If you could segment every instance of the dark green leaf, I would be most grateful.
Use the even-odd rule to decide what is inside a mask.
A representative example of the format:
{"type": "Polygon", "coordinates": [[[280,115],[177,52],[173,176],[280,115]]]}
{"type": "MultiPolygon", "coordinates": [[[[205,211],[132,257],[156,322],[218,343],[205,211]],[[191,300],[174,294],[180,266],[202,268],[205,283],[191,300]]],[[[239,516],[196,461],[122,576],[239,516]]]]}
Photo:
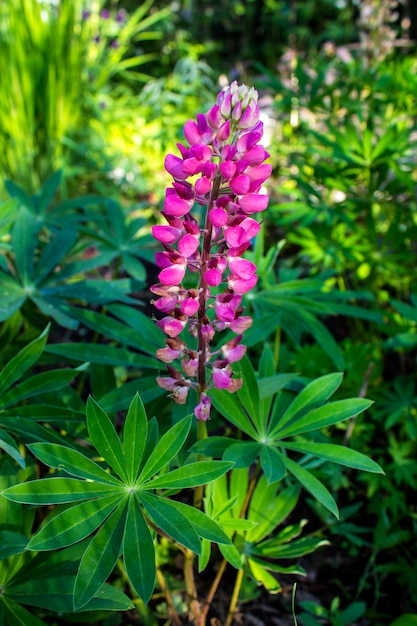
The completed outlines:
{"type": "Polygon", "coordinates": [[[82,607],[93,597],[98,593],[111,573],[115,565],[120,553],[123,539],[127,508],[124,500],[106,521],[91,541],[82,557],[75,584],[74,593],[74,607],[77,611],[82,607]]]}
{"type": "Polygon", "coordinates": [[[127,474],[129,481],[133,483],[136,481],[139,471],[143,453],[147,439],[148,427],[146,412],[140,396],[136,394],[131,403],[126,418],[123,430],[123,441],[122,445],[126,461],[127,474]]]}
{"type": "Polygon", "coordinates": [[[100,406],[90,397],[87,402],[87,427],[93,444],[99,453],[120,477],[127,481],[128,479],[125,460],[120,440],[110,419],[100,406]]]}
{"type": "Polygon", "coordinates": [[[108,485],[70,478],[58,478],[49,478],[31,481],[19,484],[9,488],[2,492],[3,496],[12,501],[21,503],[42,505],[47,504],[69,503],[92,498],[99,498],[111,495],[115,495],[121,492],[114,486],[108,485]]]}
{"type": "Polygon", "coordinates": [[[184,418],[176,424],[162,436],[148,458],[138,478],[138,483],[141,484],[154,475],[174,458],[180,450],[184,443],[188,435],[192,421],[191,415],[184,418]]]}
{"type": "Polygon", "coordinates": [[[63,511],[54,517],[34,535],[28,545],[28,549],[37,551],[52,550],[56,550],[73,544],[85,538],[93,532],[100,526],[116,507],[120,500],[122,494],[117,494],[81,503],[71,507],[63,511]]]}
{"type": "Polygon", "coordinates": [[[60,445],[49,443],[36,443],[28,446],[32,453],[40,459],[45,464],[56,469],[59,469],[78,478],[83,478],[118,487],[122,486],[121,482],[103,469],[93,461],[76,450],[60,445]]]}
{"type": "Polygon", "coordinates": [[[147,604],[153,592],[156,578],[156,556],[152,536],[140,510],[136,498],[130,497],[129,506],[124,537],[123,547],[124,561],[127,575],[133,587],[143,602],[147,604]]]}
{"type": "Polygon", "coordinates": [[[306,443],[292,443],[282,442],[280,445],[285,448],[314,456],[355,469],[377,473],[385,473],[382,469],[376,462],[364,455],[354,450],[343,446],[324,443],[304,442],[306,443]]]}
{"type": "Polygon", "coordinates": [[[49,324],[39,337],[38,337],[32,341],[21,350],[9,362],[5,364],[0,373],[0,397],[4,394],[5,390],[9,387],[25,373],[39,358],[45,346],[47,340],[49,329],[49,324]]]}
{"type": "Polygon", "coordinates": [[[309,491],[313,497],[339,519],[339,512],[335,501],[325,486],[314,476],[304,468],[288,458],[284,457],[288,469],[307,491],[309,491]]]}
{"type": "Polygon", "coordinates": [[[253,442],[239,442],[237,443],[232,443],[226,450],[223,456],[224,460],[230,461],[234,463],[236,469],[251,466],[257,459],[263,447],[261,443],[253,442]]]}
{"type": "Polygon", "coordinates": [[[234,466],[234,462],[212,461],[200,461],[188,464],[160,476],[146,483],[141,484],[142,489],[148,488],[169,489],[178,489],[195,487],[206,484],[214,480],[228,471],[234,466]]]}
{"type": "Polygon", "coordinates": [[[137,494],[147,514],[158,528],[182,545],[188,548],[197,554],[201,554],[201,543],[197,533],[194,527],[183,513],[176,507],[174,503],[165,498],[153,496],[141,491],[137,494]]]}
{"type": "Polygon", "coordinates": [[[286,476],[286,466],[281,453],[275,448],[268,446],[264,446],[261,455],[261,465],[264,473],[267,480],[268,484],[272,484],[281,480],[286,476]]]}

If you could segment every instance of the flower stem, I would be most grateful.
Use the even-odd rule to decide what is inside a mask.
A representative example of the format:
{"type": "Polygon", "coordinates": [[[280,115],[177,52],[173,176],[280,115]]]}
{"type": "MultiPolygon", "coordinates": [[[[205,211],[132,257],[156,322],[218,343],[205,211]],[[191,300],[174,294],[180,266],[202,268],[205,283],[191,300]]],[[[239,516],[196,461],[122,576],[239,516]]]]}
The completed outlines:
{"type": "Polygon", "coordinates": [[[181,626],[181,621],[174,606],[171,595],[162,572],[158,567],[156,573],[158,582],[164,594],[168,609],[169,616],[172,626],[181,626]]]}
{"type": "Polygon", "coordinates": [[[234,618],[236,608],[241,587],[243,579],[243,568],[237,571],[235,583],[231,600],[229,607],[228,615],[224,626],[231,626],[234,618]]]}
{"type": "Polygon", "coordinates": [[[204,621],[202,617],[201,605],[198,599],[193,569],[194,555],[192,551],[188,549],[185,550],[184,570],[184,574],[186,589],[188,596],[189,609],[196,626],[204,626],[204,621]]]}

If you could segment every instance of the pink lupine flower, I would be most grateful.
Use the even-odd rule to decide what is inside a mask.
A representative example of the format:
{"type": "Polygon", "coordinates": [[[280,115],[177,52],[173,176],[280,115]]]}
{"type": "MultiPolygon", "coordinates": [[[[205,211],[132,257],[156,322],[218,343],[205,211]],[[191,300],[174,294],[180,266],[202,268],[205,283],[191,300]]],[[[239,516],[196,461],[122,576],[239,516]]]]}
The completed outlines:
{"type": "Polygon", "coordinates": [[[173,338],[177,337],[182,331],[185,328],[186,322],[185,320],[179,320],[169,316],[163,318],[157,322],[157,326],[166,334],[170,337],[173,338]]]}
{"type": "Polygon", "coordinates": [[[224,358],[231,363],[239,361],[242,359],[246,352],[246,346],[240,344],[243,335],[239,335],[225,344],[221,347],[221,351],[224,358]]]}
{"type": "Polygon", "coordinates": [[[190,119],[184,126],[185,145],[178,143],[179,156],[168,154],[165,159],[165,169],[173,178],[172,186],[166,190],[163,215],[168,224],[153,226],[153,235],[165,248],[154,257],[159,268],[159,283],[150,289],[157,298],[154,305],[165,316],[156,323],[168,337],[165,348],[157,350],[157,357],[168,365],[169,378],[158,378],[158,384],[170,392],[176,402],[185,402],[190,386],[197,390],[200,400],[194,412],[198,420],[205,420],[209,417],[211,402],[207,392],[213,387],[233,393],[241,387],[243,381],[234,376],[232,364],[242,359],[247,349],[241,342],[243,333],[252,325],[252,317],[243,315],[242,296],[257,284],[256,265],[242,257],[261,228],[256,215],[266,209],[269,200],[262,187],[271,172],[271,166],[263,162],[270,156],[260,143],[263,131],[255,89],[233,83],[218,95],[215,104],[206,115],[198,114],[196,121],[190,119]],[[213,351],[209,347],[216,334],[228,328],[238,336],[213,351]],[[199,224],[193,214],[194,202],[206,210],[205,223],[199,224]],[[190,350],[178,336],[187,327],[195,345],[190,350]],[[177,359],[181,361],[181,368],[187,378],[169,364],[177,359]],[[199,276],[193,287],[189,286],[193,275],[199,276]]]}
{"type": "Polygon", "coordinates": [[[203,392],[200,397],[200,401],[194,410],[195,417],[199,420],[206,421],[210,415],[211,403],[211,399],[203,392]]]}

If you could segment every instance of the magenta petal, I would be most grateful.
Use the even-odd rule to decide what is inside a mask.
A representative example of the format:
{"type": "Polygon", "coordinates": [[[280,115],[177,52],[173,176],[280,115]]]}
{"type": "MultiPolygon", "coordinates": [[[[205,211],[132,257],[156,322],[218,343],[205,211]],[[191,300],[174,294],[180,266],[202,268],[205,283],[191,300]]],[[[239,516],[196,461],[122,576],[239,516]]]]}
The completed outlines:
{"type": "Polygon", "coordinates": [[[212,184],[211,180],[204,176],[200,177],[195,183],[195,190],[198,195],[204,195],[211,191],[212,184]]]}
{"type": "Polygon", "coordinates": [[[202,393],[200,399],[200,403],[195,407],[194,412],[195,415],[198,420],[206,421],[210,417],[211,400],[206,394],[202,393]]]}
{"type": "Polygon", "coordinates": [[[235,177],[230,180],[230,186],[233,192],[237,195],[241,195],[245,194],[249,191],[251,182],[249,177],[242,174],[235,177]]]}
{"type": "Polygon", "coordinates": [[[191,203],[188,201],[179,197],[174,189],[170,188],[166,190],[166,196],[164,204],[164,208],[166,213],[171,216],[177,217],[181,217],[185,215],[190,212],[191,208],[191,203]]]}
{"type": "Polygon", "coordinates": [[[260,229],[260,225],[255,219],[251,218],[247,217],[249,218],[245,218],[240,224],[240,227],[246,231],[247,240],[249,240],[255,237],[258,233],[260,229]]]}
{"type": "Polygon", "coordinates": [[[249,316],[241,316],[237,318],[237,319],[230,323],[230,329],[234,332],[238,334],[244,333],[245,331],[251,327],[253,323],[253,319],[249,316]]]}
{"type": "Polygon", "coordinates": [[[241,360],[245,354],[247,349],[245,345],[239,345],[233,348],[228,348],[226,344],[221,349],[224,356],[229,362],[237,362],[241,360]]]}
{"type": "Polygon", "coordinates": [[[195,145],[201,141],[201,137],[196,123],[192,120],[188,120],[185,125],[183,129],[185,138],[191,146],[195,145]]]}
{"type": "Polygon", "coordinates": [[[211,286],[215,286],[219,285],[222,279],[222,272],[215,268],[214,268],[207,270],[204,275],[205,280],[208,285],[211,286]]]}
{"type": "Polygon", "coordinates": [[[250,214],[263,211],[268,207],[269,198],[267,195],[257,194],[248,194],[240,198],[239,202],[240,206],[245,213],[250,214]]]}
{"type": "Polygon", "coordinates": [[[157,322],[157,326],[166,334],[170,337],[174,338],[179,335],[184,328],[186,324],[184,321],[177,320],[171,317],[165,317],[157,322]]]}
{"type": "Polygon", "coordinates": [[[175,264],[164,269],[160,272],[158,276],[161,283],[165,285],[176,285],[180,284],[185,274],[185,267],[179,264],[175,264]]]}
{"type": "Polygon", "coordinates": [[[226,372],[224,369],[220,369],[213,366],[213,383],[216,388],[221,389],[226,389],[232,385],[230,373],[226,372]]]}
{"type": "Polygon", "coordinates": [[[175,309],[177,302],[177,298],[174,296],[165,296],[167,297],[162,297],[158,299],[158,300],[154,302],[154,306],[160,311],[165,313],[169,313],[173,311],[175,309]]]}
{"type": "Polygon", "coordinates": [[[193,298],[187,298],[181,303],[180,308],[181,312],[185,315],[190,316],[194,315],[198,310],[199,308],[199,302],[197,299],[193,298]]]}
{"type": "Polygon", "coordinates": [[[199,245],[199,237],[189,234],[187,234],[179,240],[178,245],[178,250],[182,257],[187,258],[194,254],[197,249],[198,249],[199,245]]]}
{"type": "Polygon", "coordinates": [[[246,233],[244,229],[239,226],[235,226],[231,227],[224,228],[224,235],[227,243],[229,247],[236,247],[240,245],[247,240],[246,233]]]}
{"type": "Polygon", "coordinates": [[[257,283],[258,277],[254,274],[248,279],[242,279],[231,275],[228,280],[228,284],[231,289],[237,294],[243,294],[249,292],[257,283]]]}
{"type": "Polygon", "coordinates": [[[174,228],[170,226],[161,225],[157,225],[152,227],[152,233],[153,237],[159,241],[167,244],[171,244],[176,242],[182,234],[182,230],[178,228],[174,228]]]}
{"type": "Polygon", "coordinates": [[[236,276],[246,280],[251,279],[256,270],[256,265],[248,260],[237,257],[232,257],[234,258],[229,258],[228,263],[230,271],[236,276]]]}
{"type": "Polygon", "coordinates": [[[222,209],[222,208],[218,207],[217,208],[213,208],[209,213],[209,217],[210,223],[214,226],[218,228],[220,228],[226,224],[228,219],[227,213],[222,209]]]}
{"type": "Polygon", "coordinates": [[[175,178],[181,180],[187,178],[187,174],[183,171],[183,160],[178,157],[174,155],[169,154],[165,156],[164,167],[168,173],[175,178]]]}

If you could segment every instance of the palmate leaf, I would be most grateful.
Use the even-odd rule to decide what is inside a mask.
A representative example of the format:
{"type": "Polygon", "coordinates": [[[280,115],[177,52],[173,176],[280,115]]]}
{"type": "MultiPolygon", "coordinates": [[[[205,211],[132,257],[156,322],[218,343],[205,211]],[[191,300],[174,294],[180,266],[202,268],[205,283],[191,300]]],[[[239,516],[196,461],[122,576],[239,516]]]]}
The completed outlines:
{"type": "Polygon", "coordinates": [[[46,345],[49,329],[49,324],[42,333],[35,339],[28,344],[14,357],[6,364],[5,364],[0,373],[0,397],[4,394],[6,390],[24,374],[39,358],[46,345]]]}
{"type": "Polygon", "coordinates": [[[100,589],[104,584],[113,569],[120,554],[123,540],[126,517],[126,501],[128,497],[126,494],[125,500],[121,502],[116,510],[106,521],[90,542],[82,557],[75,584],[74,593],[74,609],[79,609],[87,603],[100,589]]]}
{"type": "Polygon", "coordinates": [[[133,587],[137,592],[139,596],[145,604],[149,601],[154,589],[156,577],[156,571],[155,550],[152,535],[140,509],[137,498],[130,498],[123,544],[124,561],[127,575],[133,587]]]}
{"type": "Polygon", "coordinates": [[[87,537],[99,527],[116,507],[120,500],[120,494],[118,493],[74,505],[55,516],[32,538],[28,545],[28,549],[37,551],[54,550],[62,548],[78,542],[87,537]]]}
{"type": "Polygon", "coordinates": [[[47,626],[45,622],[41,620],[27,610],[15,601],[6,597],[3,595],[0,601],[0,618],[4,624],[12,624],[15,626],[27,626],[29,623],[32,626],[47,626]]]}
{"type": "Polygon", "coordinates": [[[19,484],[6,489],[1,493],[7,501],[31,504],[72,504],[51,517],[31,539],[27,549],[39,551],[70,549],[79,546],[82,551],[80,564],[75,584],[74,606],[76,610],[86,610],[102,588],[120,555],[124,556],[127,574],[131,583],[144,602],[149,600],[155,584],[155,553],[151,528],[171,537],[180,544],[199,554],[201,550],[200,537],[230,548],[236,561],[236,550],[218,523],[202,512],[182,503],[168,499],[161,491],[198,486],[222,477],[234,464],[224,461],[190,463],[170,471],[171,462],[181,449],[189,433],[192,418],[188,415],[171,428],[159,439],[156,418],[148,422],[141,399],[136,395],[129,408],[121,442],[108,416],[91,397],[87,406],[87,422],[90,438],[98,453],[110,467],[103,467],[77,450],[56,443],[38,443],[30,445],[30,450],[45,464],[76,477],[51,477],[19,484]],[[120,476],[120,480],[111,473],[111,469],[120,476]]]}
{"type": "Polygon", "coordinates": [[[288,469],[301,484],[308,491],[313,495],[313,497],[338,518],[339,518],[339,514],[337,505],[334,499],[326,487],[314,476],[308,471],[300,465],[288,458],[284,457],[288,469]]]}
{"type": "Polygon", "coordinates": [[[310,455],[349,467],[360,470],[376,473],[384,473],[381,467],[374,461],[363,454],[344,446],[325,443],[305,442],[295,443],[281,442],[280,445],[284,448],[310,455]]]}
{"type": "Polygon", "coordinates": [[[4,450],[8,455],[12,458],[23,468],[24,468],[26,464],[25,460],[20,451],[19,447],[12,437],[3,429],[0,429],[0,449],[4,450]]]}
{"type": "Polygon", "coordinates": [[[90,397],[87,402],[87,425],[91,440],[94,446],[100,454],[119,476],[124,480],[128,479],[122,447],[120,440],[113,425],[107,415],[95,401],[90,397]]]}

